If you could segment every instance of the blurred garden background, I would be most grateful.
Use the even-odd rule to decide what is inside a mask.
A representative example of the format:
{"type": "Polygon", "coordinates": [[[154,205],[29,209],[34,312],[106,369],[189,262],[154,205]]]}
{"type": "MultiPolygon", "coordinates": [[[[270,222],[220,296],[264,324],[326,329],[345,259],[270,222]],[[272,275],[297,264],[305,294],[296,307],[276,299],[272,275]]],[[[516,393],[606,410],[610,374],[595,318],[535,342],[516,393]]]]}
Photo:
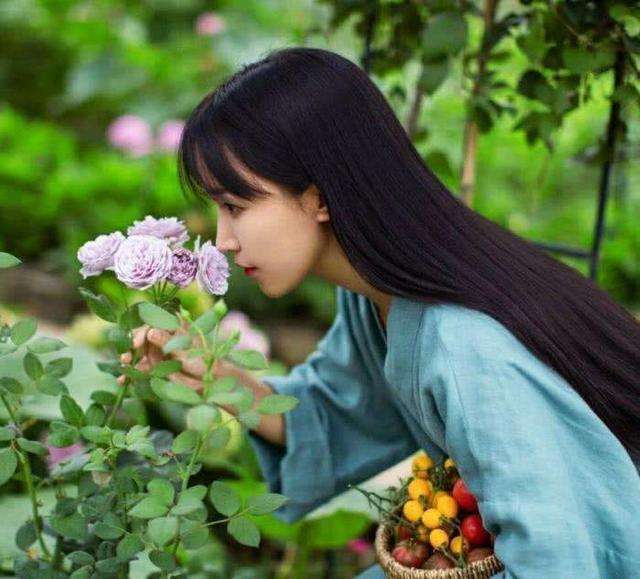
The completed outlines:
{"type": "MultiPolygon", "coordinates": [[[[178,184],[175,153],[183,121],[203,96],[239,67],[283,46],[302,45],[333,49],[365,67],[388,98],[425,161],[447,185],[477,211],[529,240],[593,251],[599,200],[605,198],[598,261],[556,254],[585,275],[592,275],[613,297],[633,312],[640,312],[640,134],[640,12],[635,1],[380,0],[5,0],[0,6],[0,249],[23,260],[21,267],[0,271],[0,323],[11,324],[25,314],[38,317],[42,333],[62,338],[73,349],[74,369],[67,382],[77,400],[89,401],[91,390],[115,388],[113,377],[100,371],[94,363],[109,356],[111,346],[105,323],[88,311],[78,289],[80,285],[122,301],[120,286],[109,275],[82,280],[75,254],[82,244],[100,234],[125,229],[146,215],[182,217],[194,235],[215,239],[216,211],[183,196],[178,184]]],[[[212,533],[210,543],[189,556],[193,577],[350,577],[373,562],[371,515],[336,502],[309,520],[289,525],[269,516],[260,523],[264,539],[259,549],[244,548],[225,535],[212,533]]],[[[226,302],[233,313],[227,324],[241,329],[249,347],[263,350],[272,364],[265,374],[282,373],[307,356],[334,318],[334,289],[318,279],[308,279],[293,293],[276,301],[263,296],[255,282],[233,267],[226,302]]],[[[261,487],[261,476],[250,448],[239,434],[225,449],[210,452],[205,473],[222,474],[243,493],[261,487]]],[[[189,418],[169,403],[155,407],[132,404],[126,409],[133,421],[168,430],[180,429],[189,418]]],[[[28,506],[15,485],[2,487],[0,510],[7,521],[26,518],[28,506]]],[[[0,562],[6,571],[19,550],[11,528],[0,529],[0,562]]],[[[29,411],[45,429],[58,410],[35,394],[29,411]]],[[[184,292],[184,306],[197,315],[211,306],[210,298],[193,287],[184,292]]],[[[0,371],[21,376],[15,358],[0,357],[0,371]]]]}

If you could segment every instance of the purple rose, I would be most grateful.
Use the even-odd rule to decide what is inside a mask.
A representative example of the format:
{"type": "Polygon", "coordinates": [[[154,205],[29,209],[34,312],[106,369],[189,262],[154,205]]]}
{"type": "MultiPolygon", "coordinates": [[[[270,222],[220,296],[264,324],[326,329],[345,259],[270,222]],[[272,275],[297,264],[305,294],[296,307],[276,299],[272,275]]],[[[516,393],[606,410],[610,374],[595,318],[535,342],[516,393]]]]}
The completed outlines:
{"type": "Polygon", "coordinates": [[[113,146],[126,151],[136,157],[144,156],[150,153],[153,147],[153,138],[150,126],[144,119],[135,115],[123,115],[114,120],[109,126],[107,130],[107,137],[109,141],[113,146]]]}
{"type": "Polygon", "coordinates": [[[179,147],[180,141],[185,124],[183,121],[177,120],[169,120],[162,124],[159,130],[159,133],[156,142],[158,147],[163,150],[172,153],[177,151],[179,147]]]}
{"type": "Polygon", "coordinates": [[[200,248],[198,239],[196,250],[196,254],[198,259],[198,270],[196,276],[197,281],[202,289],[212,294],[219,295],[224,295],[228,289],[229,266],[226,257],[214,246],[208,240],[200,248]]]}
{"type": "Polygon", "coordinates": [[[190,239],[184,222],[174,217],[163,218],[157,219],[148,214],[143,221],[134,221],[133,225],[129,227],[127,231],[128,235],[146,235],[155,237],[161,239],[172,245],[181,245],[190,239]]]}
{"type": "Polygon", "coordinates": [[[115,254],[124,240],[124,236],[118,231],[108,235],[100,235],[95,239],[84,244],[77,252],[77,257],[83,266],[80,270],[81,275],[85,278],[101,274],[104,270],[113,269],[115,254]]]}
{"type": "Polygon", "coordinates": [[[194,253],[183,247],[178,247],[173,250],[173,255],[172,268],[167,278],[168,281],[181,288],[187,287],[195,278],[198,265],[198,260],[194,253]]]}
{"type": "Polygon", "coordinates": [[[164,240],[148,235],[133,235],[123,241],[115,256],[114,267],[117,278],[131,288],[141,290],[147,289],[156,283],[165,279],[171,271],[173,258],[171,249],[164,240]]]}

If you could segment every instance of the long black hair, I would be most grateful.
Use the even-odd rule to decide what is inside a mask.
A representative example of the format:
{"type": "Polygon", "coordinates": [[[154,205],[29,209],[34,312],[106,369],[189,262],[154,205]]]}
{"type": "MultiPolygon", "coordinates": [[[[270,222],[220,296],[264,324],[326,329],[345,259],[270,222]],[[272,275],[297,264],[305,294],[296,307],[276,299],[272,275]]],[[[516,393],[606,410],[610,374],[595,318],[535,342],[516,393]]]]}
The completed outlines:
{"type": "Polygon", "coordinates": [[[455,303],[484,312],[502,323],[539,358],[561,374],[619,439],[637,465],[640,461],[640,323],[596,284],[528,242],[467,207],[443,185],[422,160],[382,93],[360,67],[336,53],[316,48],[296,47],[275,50],[259,61],[246,65],[202,100],[186,123],[178,155],[179,175],[183,190],[205,197],[217,196],[221,187],[248,200],[265,194],[234,171],[229,153],[256,174],[280,185],[292,195],[299,195],[312,184],[318,188],[328,208],[334,234],[355,270],[379,291],[416,300],[455,303]]]}

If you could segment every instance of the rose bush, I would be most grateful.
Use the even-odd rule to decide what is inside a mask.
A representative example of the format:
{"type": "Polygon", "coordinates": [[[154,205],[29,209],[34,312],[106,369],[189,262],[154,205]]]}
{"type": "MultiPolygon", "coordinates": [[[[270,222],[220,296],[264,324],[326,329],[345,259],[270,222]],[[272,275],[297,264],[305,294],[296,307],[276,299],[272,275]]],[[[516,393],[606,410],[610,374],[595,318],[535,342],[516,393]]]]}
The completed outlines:
{"type": "MultiPolygon", "coordinates": [[[[228,310],[222,298],[195,321],[179,301],[178,291],[195,278],[202,289],[219,297],[227,291],[229,271],[226,259],[209,241],[191,251],[183,246],[189,239],[183,224],[175,218],[158,220],[149,216],[129,228],[127,237],[117,232],[86,243],[77,253],[85,277],[111,272],[128,287],[146,290],[149,299],[132,305],[115,303],[82,287],[80,291],[92,312],[111,325],[107,337],[113,348],[114,358],[97,364],[102,371],[126,378],[117,393],[101,390],[91,392],[91,404],[84,408],[70,395],[64,380],[73,367],[72,358],[62,356],[42,362],[41,355],[62,351],[67,346],[58,339],[36,336],[38,322],[30,317],[0,326],[0,356],[23,351],[22,363],[31,385],[9,376],[0,376],[0,400],[11,420],[0,428],[0,486],[20,479],[31,499],[31,518],[20,522],[15,541],[25,555],[14,560],[16,576],[87,577],[128,576],[130,563],[145,553],[161,577],[186,575],[180,553],[198,548],[209,540],[209,527],[224,524],[230,535],[243,545],[258,546],[261,534],[253,516],[270,514],[286,502],[286,497],[271,492],[244,497],[223,481],[192,485],[191,478],[202,469],[202,448],[223,448],[230,438],[229,415],[220,411],[218,403],[235,407],[238,421],[245,429],[258,427],[261,415],[286,412],[296,406],[296,398],[273,394],[255,403],[253,391],[229,376],[219,377],[213,369],[221,358],[252,371],[267,368],[263,353],[237,347],[241,339],[241,329],[219,331],[228,310]],[[181,367],[177,360],[163,361],[146,373],[136,367],[141,353],[133,348],[132,331],[143,324],[165,330],[183,329],[165,347],[165,352],[184,350],[188,356],[200,356],[206,367],[199,392],[168,378],[181,367]],[[179,402],[193,416],[207,417],[196,424],[190,419],[185,430],[174,437],[156,436],[149,427],[136,424],[123,427],[118,419],[124,402],[131,399],[179,402]],[[58,403],[62,419],[51,421],[45,441],[29,438],[31,422],[22,405],[29,385],[58,403]],[[37,492],[50,484],[58,487],[57,502],[51,512],[42,512],[37,492]],[[210,521],[206,501],[210,502],[219,516],[210,521]],[[129,365],[121,362],[120,354],[131,352],[129,365]],[[49,468],[33,468],[39,459],[49,468]]],[[[0,267],[10,267],[20,264],[12,255],[0,253],[0,267]]]]}

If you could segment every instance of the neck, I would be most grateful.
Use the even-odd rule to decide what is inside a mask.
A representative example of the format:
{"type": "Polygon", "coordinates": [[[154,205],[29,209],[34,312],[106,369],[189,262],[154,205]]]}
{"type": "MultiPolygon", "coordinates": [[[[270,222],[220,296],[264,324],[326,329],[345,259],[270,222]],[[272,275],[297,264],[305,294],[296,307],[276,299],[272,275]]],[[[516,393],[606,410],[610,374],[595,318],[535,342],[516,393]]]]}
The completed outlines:
{"type": "Polygon", "coordinates": [[[313,268],[312,273],[328,281],[351,291],[368,297],[379,309],[383,323],[386,327],[387,317],[391,302],[392,295],[379,290],[363,279],[351,264],[333,235],[328,243],[330,245],[313,268]]]}

